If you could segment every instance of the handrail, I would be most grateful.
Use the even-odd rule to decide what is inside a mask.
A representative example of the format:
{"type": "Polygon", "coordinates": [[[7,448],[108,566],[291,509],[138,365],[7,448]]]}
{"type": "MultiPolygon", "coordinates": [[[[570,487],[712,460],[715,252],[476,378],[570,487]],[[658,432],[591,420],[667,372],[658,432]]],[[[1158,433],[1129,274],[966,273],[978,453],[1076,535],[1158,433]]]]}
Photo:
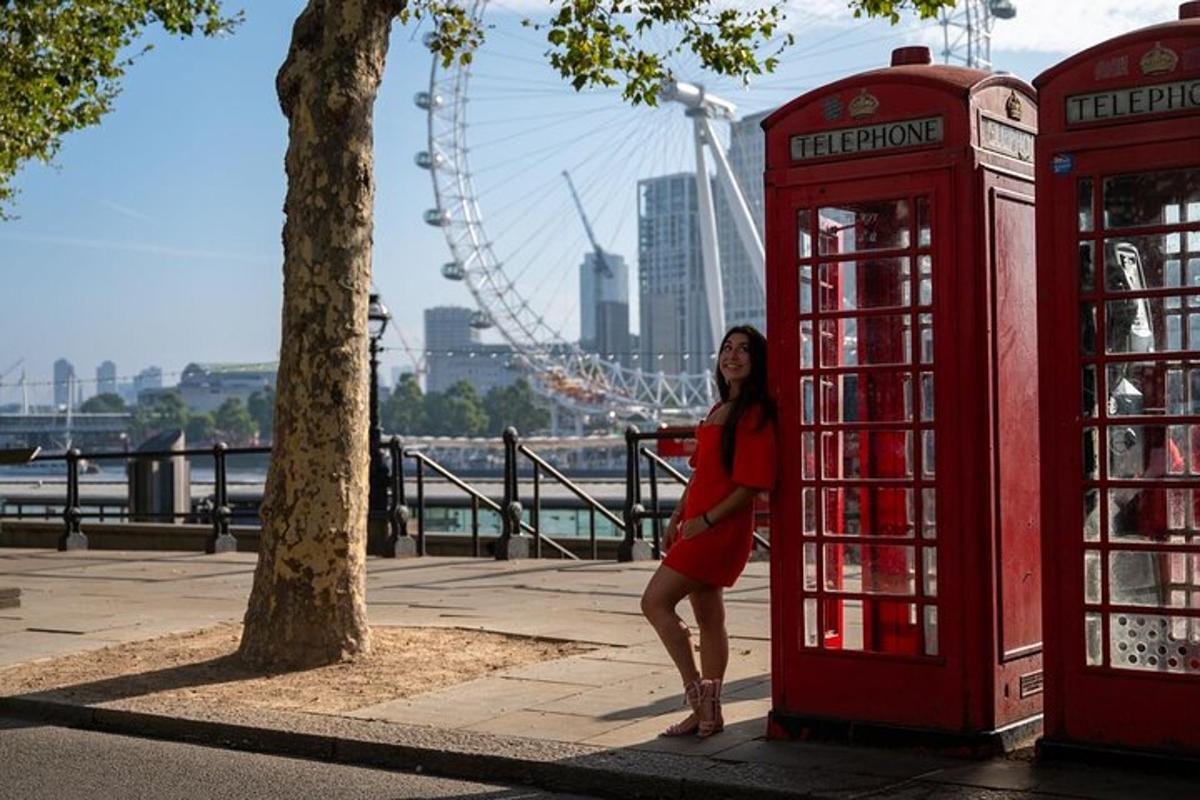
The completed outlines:
{"type": "Polygon", "coordinates": [[[624,527],[623,521],[599,502],[585,492],[556,468],[521,443],[517,449],[571,492],[582,501],[593,508],[604,516],[618,528],[623,531],[624,527]]]}
{"type": "Polygon", "coordinates": [[[677,470],[661,457],[644,446],[639,447],[640,453],[648,459],[657,463],[658,467],[662,469],[672,476],[678,483],[686,485],[689,479],[677,470]]]}
{"type": "MultiPolygon", "coordinates": [[[[477,489],[456,476],[443,466],[420,450],[413,448],[404,448],[404,455],[422,464],[427,465],[444,478],[476,500],[499,514],[503,513],[500,505],[477,489]]],[[[418,547],[420,552],[424,552],[424,518],[423,481],[418,473],[418,547]]],[[[565,556],[575,560],[579,560],[577,556],[561,545],[537,531],[532,525],[522,520],[521,529],[536,536],[541,540],[546,542],[565,556]]],[[[473,521],[474,526],[473,535],[478,551],[478,530],[476,517],[473,521]]]]}

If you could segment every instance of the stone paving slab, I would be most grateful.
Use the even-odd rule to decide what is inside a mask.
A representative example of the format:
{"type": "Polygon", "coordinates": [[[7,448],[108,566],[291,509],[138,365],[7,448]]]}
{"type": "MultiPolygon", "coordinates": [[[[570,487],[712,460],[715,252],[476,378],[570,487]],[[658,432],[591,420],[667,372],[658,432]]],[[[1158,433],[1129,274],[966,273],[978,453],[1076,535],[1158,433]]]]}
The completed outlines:
{"type": "MultiPolygon", "coordinates": [[[[658,738],[660,729],[683,715],[677,675],[638,610],[638,597],[655,565],[425,558],[406,561],[368,560],[368,590],[372,621],[462,627],[598,643],[590,652],[347,714],[321,715],[236,708],[156,707],[153,700],[134,697],[95,708],[58,705],[36,697],[0,699],[0,710],[105,729],[357,763],[523,782],[614,797],[860,798],[867,795],[926,800],[1076,797],[1109,800],[1200,797],[1197,781],[1145,772],[1004,760],[968,762],[919,752],[763,740],[771,690],[766,564],[752,564],[737,588],[728,593],[731,659],[725,691],[727,730],[710,740],[658,738]]],[[[254,554],[62,553],[34,550],[0,550],[0,577],[22,591],[24,605],[0,615],[0,666],[241,618],[254,566],[254,554]],[[29,631],[38,627],[80,634],[29,631]]]]}

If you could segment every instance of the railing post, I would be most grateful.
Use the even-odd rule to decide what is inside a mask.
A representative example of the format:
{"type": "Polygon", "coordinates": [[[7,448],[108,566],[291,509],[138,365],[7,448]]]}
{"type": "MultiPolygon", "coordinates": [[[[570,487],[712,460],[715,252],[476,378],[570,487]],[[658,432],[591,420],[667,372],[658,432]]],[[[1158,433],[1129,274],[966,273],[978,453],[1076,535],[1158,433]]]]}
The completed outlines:
{"type": "Polygon", "coordinates": [[[539,465],[535,461],[533,476],[533,506],[531,520],[534,533],[534,557],[538,559],[542,558],[542,538],[540,524],[541,518],[540,469],[539,465]]]}
{"type": "Polygon", "coordinates": [[[384,556],[403,558],[417,556],[417,544],[408,533],[408,523],[411,517],[411,512],[406,503],[403,470],[403,456],[402,447],[399,437],[391,436],[387,442],[391,471],[390,506],[388,512],[390,527],[390,535],[384,550],[384,556]]]}
{"type": "Polygon", "coordinates": [[[58,549],[62,551],[83,550],[88,549],[88,539],[81,529],[82,512],[79,506],[79,470],[80,450],[71,447],[66,453],[67,473],[67,491],[63,514],[64,526],[64,534],[59,538],[58,549]]]}
{"type": "Polygon", "coordinates": [[[423,557],[426,553],[425,519],[424,476],[424,463],[421,457],[416,457],[417,499],[417,554],[423,557]]]}
{"type": "Polygon", "coordinates": [[[652,556],[651,549],[641,537],[641,521],[645,511],[640,502],[640,474],[638,448],[639,431],[636,426],[630,425],[625,431],[626,445],[626,494],[623,514],[625,529],[625,536],[618,548],[618,561],[622,562],[642,560],[649,560],[652,556]]]}
{"type": "Polygon", "coordinates": [[[502,505],[502,534],[496,544],[495,559],[500,560],[514,560],[528,558],[530,549],[529,538],[523,535],[521,524],[523,513],[519,498],[517,475],[517,455],[518,433],[516,429],[510,426],[503,432],[504,454],[504,495],[502,505]]]}
{"type": "Polygon", "coordinates": [[[236,539],[229,533],[229,523],[232,513],[228,503],[228,495],[226,469],[227,444],[223,442],[216,442],[213,447],[214,469],[214,503],[212,511],[212,520],[213,532],[206,544],[206,553],[210,554],[236,552],[236,539]]]}
{"type": "Polygon", "coordinates": [[[657,559],[661,557],[661,534],[662,530],[658,489],[658,475],[657,464],[654,460],[650,459],[648,464],[649,468],[650,498],[652,542],[652,552],[653,558],[657,559]]]}

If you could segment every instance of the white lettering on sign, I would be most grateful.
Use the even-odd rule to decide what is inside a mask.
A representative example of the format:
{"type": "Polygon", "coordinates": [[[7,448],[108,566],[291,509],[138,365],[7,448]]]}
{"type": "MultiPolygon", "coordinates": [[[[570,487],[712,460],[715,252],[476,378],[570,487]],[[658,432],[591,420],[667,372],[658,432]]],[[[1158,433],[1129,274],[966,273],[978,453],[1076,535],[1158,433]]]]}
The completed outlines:
{"type": "Polygon", "coordinates": [[[818,133],[793,136],[790,141],[791,156],[794,161],[918,146],[942,142],[944,135],[943,117],[932,117],[841,129],[818,133]]]}
{"type": "Polygon", "coordinates": [[[1068,96],[1066,100],[1066,116],[1068,124],[1077,124],[1131,116],[1147,115],[1189,109],[1200,109],[1200,79],[1187,80],[1087,94],[1068,96]]]}
{"type": "Polygon", "coordinates": [[[1025,130],[998,121],[989,117],[980,116],[980,143],[983,148],[1004,154],[1020,160],[1032,163],[1033,159],[1035,138],[1033,134],[1025,130]]]}

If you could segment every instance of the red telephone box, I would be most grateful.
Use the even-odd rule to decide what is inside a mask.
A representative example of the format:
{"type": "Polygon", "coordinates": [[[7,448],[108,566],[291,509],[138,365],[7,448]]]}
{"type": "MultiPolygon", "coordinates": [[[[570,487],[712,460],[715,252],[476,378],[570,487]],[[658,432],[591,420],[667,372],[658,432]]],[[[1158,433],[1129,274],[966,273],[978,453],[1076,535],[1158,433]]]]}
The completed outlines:
{"type": "Polygon", "coordinates": [[[1043,548],[1046,559],[1046,746],[1079,744],[1200,753],[1200,2],[1183,5],[1179,21],[1128,33],[1071,57],[1038,77],[1041,134],[1037,145],[1039,326],[1041,331],[1043,548]]]}
{"type": "Polygon", "coordinates": [[[773,114],[762,124],[766,132],[767,276],[771,371],[780,411],[781,450],[798,456],[782,460],[772,507],[773,706],[771,735],[801,735],[816,729],[914,728],[987,744],[1035,733],[1041,704],[1041,645],[1034,243],[1033,151],[1037,112],[1032,88],[1014,77],[931,64],[928,48],[904,48],[894,53],[891,67],[851,77],[804,95],[773,114]]]}

